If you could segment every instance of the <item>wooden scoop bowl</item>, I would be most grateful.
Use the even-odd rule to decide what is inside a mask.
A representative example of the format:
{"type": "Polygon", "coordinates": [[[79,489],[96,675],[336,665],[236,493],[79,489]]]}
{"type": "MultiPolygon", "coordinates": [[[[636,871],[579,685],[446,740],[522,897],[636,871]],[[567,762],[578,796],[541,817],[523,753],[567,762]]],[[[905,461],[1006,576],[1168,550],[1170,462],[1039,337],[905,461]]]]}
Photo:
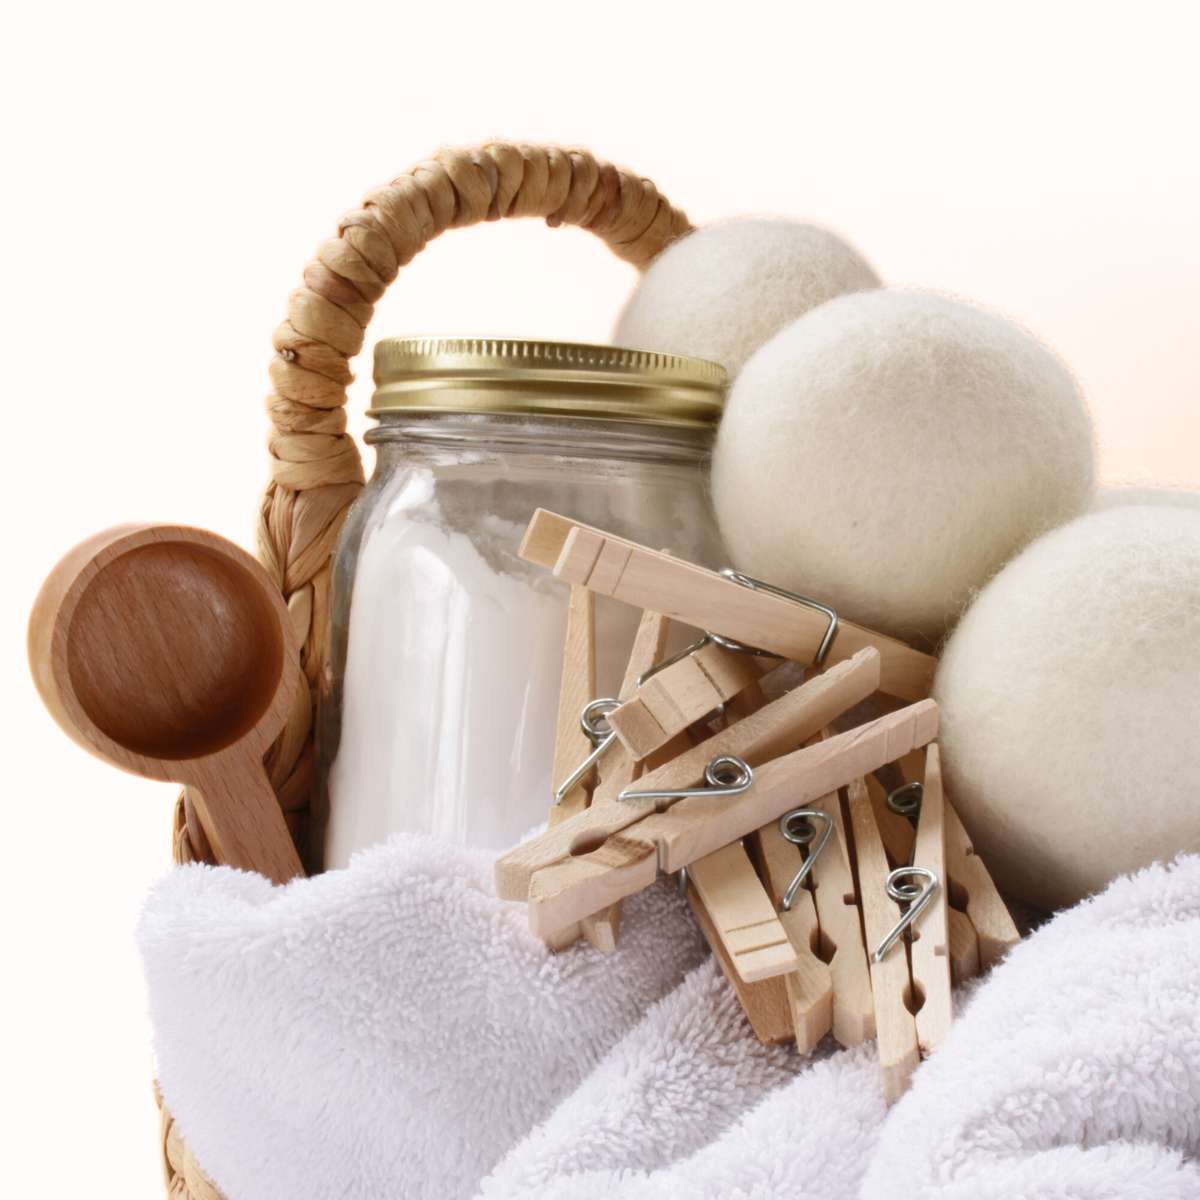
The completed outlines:
{"type": "Polygon", "coordinates": [[[49,575],[35,603],[29,626],[29,654],[35,682],[50,712],[68,734],[92,753],[136,775],[189,785],[205,832],[219,861],[258,872],[279,883],[304,873],[263,764],[263,755],[282,730],[300,681],[286,606],[262,566],[242,550],[214,533],[183,527],[136,524],[98,534],[71,551],[49,575]]]}

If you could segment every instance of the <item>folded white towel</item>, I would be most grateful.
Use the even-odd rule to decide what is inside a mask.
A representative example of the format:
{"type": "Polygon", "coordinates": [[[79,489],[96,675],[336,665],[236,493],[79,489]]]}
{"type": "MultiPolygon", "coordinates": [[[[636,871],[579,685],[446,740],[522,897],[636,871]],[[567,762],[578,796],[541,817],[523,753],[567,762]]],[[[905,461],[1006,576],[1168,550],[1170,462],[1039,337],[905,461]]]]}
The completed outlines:
{"type": "Polygon", "coordinates": [[[620,947],[609,957],[587,948],[555,956],[527,932],[524,907],[494,899],[491,856],[409,836],[357,857],[352,868],[275,888],[262,878],[226,868],[187,867],[172,872],[149,898],[139,935],[147,975],[160,1087],[192,1150],[230,1200],[468,1196],[501,1155],[567,1096],[627,1029],[703,958],[703,942],[668,887],[654,886],[628,905],[620,947]]]}
{"type": "Polygon", "coordinates": [[[900,1194],[929,1198],[1200,1199],[1200,858],[1149,869],[1056,919],[1021,946],[981,985],[941,1050],[917,1071],[911,1093],[886,1114],[871,1046],[843,1052],[826,1043],[810,1058],[757,1045],[679,901],[661,884],[627,904],[620,949],[609,957],[582,946],[553,956],[526,932],[524,908],[492,897],[490,857],[405,836],[356,859],[350,869],[279,888],[229,869],[179,868],[151,894],[140,931],[155,1026],[160,1085],[195,1154],[231,1200],[446,1197],[624,1200],[633,1197],[875,1200],[900,1194]]]}

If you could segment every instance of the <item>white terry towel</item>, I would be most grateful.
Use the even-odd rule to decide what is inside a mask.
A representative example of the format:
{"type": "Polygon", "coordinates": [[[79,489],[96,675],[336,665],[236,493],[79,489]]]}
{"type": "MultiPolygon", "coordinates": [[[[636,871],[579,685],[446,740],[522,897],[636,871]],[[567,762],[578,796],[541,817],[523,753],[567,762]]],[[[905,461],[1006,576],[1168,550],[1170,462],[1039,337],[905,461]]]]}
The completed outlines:
{"type": "Polygon", "coordinates": [[[609,957],[584,946],[553,956],[526,932],[524,907],[493,898],[490,856],[401,836],[355,860],[350,869],[279,888],[227,868],[186,867],[173,872],[151,895],[139,933],[151,996],[160,1085],[196,1156],[231,1200],[454,1197],[626,1200],[631,1197],[892,1200],[898,1194],[947,1200],[1016,1198],[1200,1200],[1200,857],[1144,871],[1049,923],[980,984],[943,1048],[917,1071],[911,1093],[887,1114],[870,1046],[843,1052],[826,1043],[810,1058],[757,1045],[679,901],[661,884],[627,905],[621,947],[609,957]]]}

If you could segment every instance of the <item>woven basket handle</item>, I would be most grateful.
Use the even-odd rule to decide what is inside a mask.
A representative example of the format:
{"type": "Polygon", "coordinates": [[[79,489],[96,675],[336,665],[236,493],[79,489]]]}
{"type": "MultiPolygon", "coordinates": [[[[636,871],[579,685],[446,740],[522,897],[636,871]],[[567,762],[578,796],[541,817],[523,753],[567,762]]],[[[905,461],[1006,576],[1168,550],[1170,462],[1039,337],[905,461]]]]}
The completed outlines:
{"type": "MultiPolygon", "coordinates": [[[[509,217],[542,217],[551,226],[576,225],[597,233],[618,256],[641,268],[690,227],[685,215],[663,198],[651,182],[596,159],[586,151],[492,143],[476,149],[446,150],[368,195],[360,208],[341,219],[336,236],[323,243],[303,274],[303,285],[289,296],[287,319],[275,330],[268,408],[273,427],[270,442],[272,480],[263,499],[258,535],[259,556],[285,595],[301,647],[300,666],[308,680],[286,730],[268,758],[268,768],[303,854],[305,815],[312,776],[311,691],[325,665],[331,553],[344,516],[363,483],[362,461],[354,441],[347,435],[344,407],[352,377],[348,361],[361,350],[374,305],[403,266],[444,230],[509,217]]],[[[185,796],[176,816],[175,855],[179,861],[211,857],[193,808],[185,796]]]]}

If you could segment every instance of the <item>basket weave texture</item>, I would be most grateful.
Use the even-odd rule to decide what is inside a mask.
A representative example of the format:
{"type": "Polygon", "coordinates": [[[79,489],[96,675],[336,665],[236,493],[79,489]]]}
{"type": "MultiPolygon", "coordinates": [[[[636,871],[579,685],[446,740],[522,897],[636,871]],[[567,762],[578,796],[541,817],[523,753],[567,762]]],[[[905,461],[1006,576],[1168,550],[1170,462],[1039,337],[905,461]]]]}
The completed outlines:
{"type": "MultiPolygon", "coordinates": [[[[303,284],[289,295],[286,320],[274,332],[269,395],[271,479],[260,508],[258,555],[286,599],[301,652],[297,665],[307,681],[266,764],[302,859],[308,860],[309,801],[313,776],[313,696],[327,653],[330,561],[340,526],[364,482],[359,449],[346,431],[345,403],[352,376],[349,363],[362,347],[374,306],[401,268],[444,230],[510,217],[542,217],[550,226],[575,225],[597,233],[619,257],[641,268],[690,227],[686,215],[663,198],[650,181],[598,160],[584,150],[492,143],[476,149],[446,149],[367,196],[360,207],[340,220],[336,235],[322,244],[303,272],[303,284]]],[[[169,1112],[162,1110],[161,1140],[168,1195],[172,1200],[223,1200],[193,1157],[169,1112]]],[[[216,861],[190,795],[185,790],[175,809],[172,855],[177,863],[216,861]]]]}

